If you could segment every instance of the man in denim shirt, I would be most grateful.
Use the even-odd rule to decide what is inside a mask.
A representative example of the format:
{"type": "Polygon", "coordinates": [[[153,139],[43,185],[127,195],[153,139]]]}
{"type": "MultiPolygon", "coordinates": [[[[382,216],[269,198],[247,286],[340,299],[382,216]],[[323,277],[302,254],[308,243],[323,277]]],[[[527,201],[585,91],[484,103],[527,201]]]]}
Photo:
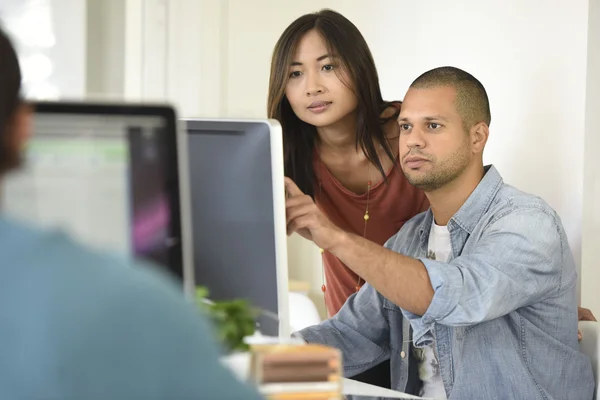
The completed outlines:
{"type": "Polygon", "coordinates": [[[323,343],[342,349],[346,376],[354,375],[390,358],[393,389],[420,394],[415,358],[432,363],[426,382],[428,396],[441,387],[442,399],[592,399],[594,384],[590,361],[578,351],[577,328],[576,269],[559,216],[542,200],[506,185],[495,167],[483,165],[482,154],[489,135],[490,113],[486,90],[476,78],[458,68],[444,67],[429,71],[415,80],[406,95],[399,118],[401,168],[410,182],[425,191],[431,204],[430,210],[411,219],[383,248],[362,238],[343,231],[331,223],[318,209],[310,197],[303,195],[291,180],[286,180],[288,233],[297,232],[336,256],[368,282],[357,294],[351,296],[337,315],[319,325],[302,330],[299,335],[309,342],[323,343]]]}

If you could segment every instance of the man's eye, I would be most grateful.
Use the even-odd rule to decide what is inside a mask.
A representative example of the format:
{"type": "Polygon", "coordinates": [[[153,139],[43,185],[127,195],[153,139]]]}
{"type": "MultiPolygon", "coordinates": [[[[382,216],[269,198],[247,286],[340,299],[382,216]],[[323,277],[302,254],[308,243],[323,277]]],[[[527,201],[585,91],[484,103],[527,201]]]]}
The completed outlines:
{"type": "Polygon", "coordinates": [[[402,131],[406,131],[410,129],[410,125],[408,124],[400,124],[400,130],[402,131]]]}
{"type": "Polygon", "coordinates": [[[434,130],[441,128],[441,125],[437,123],[431,123],[430,122],[429,127],[434,130]]]}

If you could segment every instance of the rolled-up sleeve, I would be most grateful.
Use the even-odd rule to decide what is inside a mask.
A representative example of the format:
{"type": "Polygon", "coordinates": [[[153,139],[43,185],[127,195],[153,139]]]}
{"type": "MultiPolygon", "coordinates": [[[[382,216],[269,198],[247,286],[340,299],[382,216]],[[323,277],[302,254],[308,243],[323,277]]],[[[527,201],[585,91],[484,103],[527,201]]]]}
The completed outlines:
{"type": "Polygon", "coordinates": [[[390,357],[389,334],[389,324],[382,305],[382,297],[370,284],[365,284],[357,294],[350,296],[344,305],[336,315],[318,325],[312,326],[295,333],[294,336],[299,337],[310,343],[318,343],[337,348],[342,352],[345,376],[350,377],[366,370],[390,357]]]}
{"type": "MultiPolygon", "coordinates": [[[[420,259],[427,270],[434,292],[433,298],[426,312],[421,316],[405,311],[403,312],[413,328],[413,337],[417,346],[425,345],[432,339],[431,330],[435,323],[451,326],[470,326],[505,315],[517,309],[539,301],[558,292],[563,281],[563,270],[567,263],[574,270],[574,265],[557,217],[546,211],[535,207],[528,207],[508,212],[494,221],[486,228],[473,249],[447,263],[426,259],[420,259]]],[[[574,279],[567,282],[574,285],[574,279]]]]}

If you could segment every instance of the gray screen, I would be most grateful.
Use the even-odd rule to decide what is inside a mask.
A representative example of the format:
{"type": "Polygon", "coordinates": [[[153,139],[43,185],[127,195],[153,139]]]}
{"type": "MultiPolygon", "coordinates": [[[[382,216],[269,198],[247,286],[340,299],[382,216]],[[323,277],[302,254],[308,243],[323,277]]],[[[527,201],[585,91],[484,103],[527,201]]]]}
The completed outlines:
{"type": "MultiPolygon", "coordinates": [[[[269,125],[260,122],[187,121],[192,215],[196,284],[208,287],[212,300],[244,298],[256,306],[277,313],[277,284],[270,137],[269,125]]],[[[278,335],[278,321],[263,316],[259,318],[261,333],[269,335],[278,335]]]]}

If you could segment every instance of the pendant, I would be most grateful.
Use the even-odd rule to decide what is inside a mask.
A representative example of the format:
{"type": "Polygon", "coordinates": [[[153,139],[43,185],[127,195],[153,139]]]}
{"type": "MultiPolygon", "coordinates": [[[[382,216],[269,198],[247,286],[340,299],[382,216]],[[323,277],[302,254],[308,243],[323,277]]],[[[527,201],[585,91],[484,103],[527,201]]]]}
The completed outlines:
{"type": "Polygon", "coordinates": [[[325,293],[326,291],[326,286],[323,284],[321,287],[322,292],[325,293]]]}

